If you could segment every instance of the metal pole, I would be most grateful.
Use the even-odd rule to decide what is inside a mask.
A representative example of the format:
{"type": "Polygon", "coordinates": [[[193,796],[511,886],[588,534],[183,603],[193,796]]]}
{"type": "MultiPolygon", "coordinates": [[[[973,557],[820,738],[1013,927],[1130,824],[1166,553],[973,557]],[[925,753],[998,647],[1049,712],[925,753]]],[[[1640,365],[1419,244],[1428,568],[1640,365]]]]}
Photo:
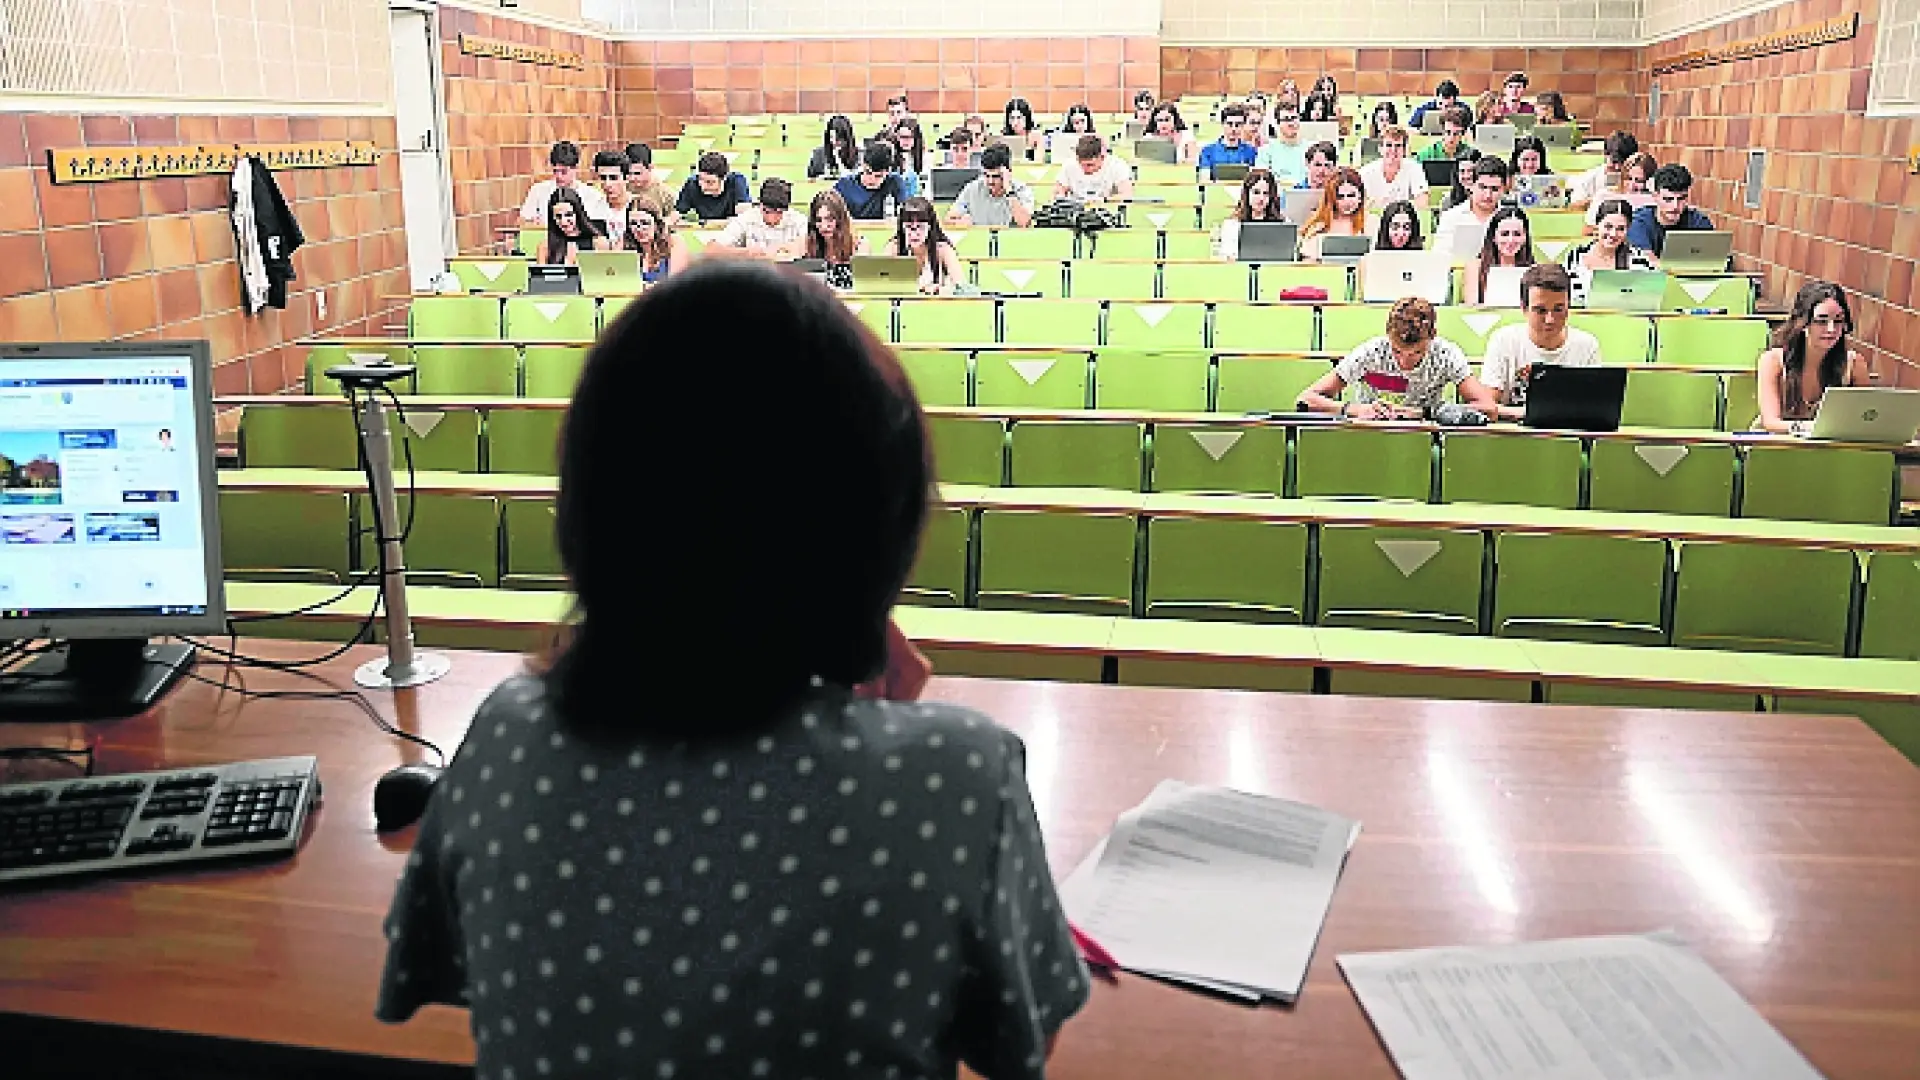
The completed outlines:
{"type": "Polygon", "coordinates": [[[388,652],[386,661],[371,661],[356,670],[355,681],[364,686],[398,688],[419,685],[436,680],[450,669],[450,660],[438,654],[416,652],[406,593],[405,565],[392,468],[392,454],[386,412],[375,390],[368,389],[363,408],[363,450],[367,460],[376,517],[382,569],[381,588],[385,612],[388,652]]]}

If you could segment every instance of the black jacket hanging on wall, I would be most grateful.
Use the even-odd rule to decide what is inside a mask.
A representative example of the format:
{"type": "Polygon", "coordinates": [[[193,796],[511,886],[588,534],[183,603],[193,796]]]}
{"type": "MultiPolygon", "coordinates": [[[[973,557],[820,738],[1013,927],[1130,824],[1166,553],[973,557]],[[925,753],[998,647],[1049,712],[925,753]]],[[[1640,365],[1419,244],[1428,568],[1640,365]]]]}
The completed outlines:
{"type": "Polygon", "coordinates": [[[269,170],[257,156],[249,155],[238,163],[232,178],[231,210],[242,283],[243,300],[248,314],[256,314],[268,306],[285,309],[288,282],[298,279],[290,257],[304,242],[304,235],[269,170]]]}

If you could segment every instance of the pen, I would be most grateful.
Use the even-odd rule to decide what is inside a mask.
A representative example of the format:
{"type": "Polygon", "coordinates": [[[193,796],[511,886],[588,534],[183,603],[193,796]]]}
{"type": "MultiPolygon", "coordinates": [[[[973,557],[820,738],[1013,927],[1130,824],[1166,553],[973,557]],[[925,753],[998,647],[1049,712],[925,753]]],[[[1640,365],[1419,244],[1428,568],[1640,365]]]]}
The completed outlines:
{"type": "Polygon", "coordinates": [[[1116,970],[1121,966],[1107,950],[1073,924],[1069,923],[1069,927],[1072,937],[1082,956],[1089,965],[1103,969],[1116,970]]]}

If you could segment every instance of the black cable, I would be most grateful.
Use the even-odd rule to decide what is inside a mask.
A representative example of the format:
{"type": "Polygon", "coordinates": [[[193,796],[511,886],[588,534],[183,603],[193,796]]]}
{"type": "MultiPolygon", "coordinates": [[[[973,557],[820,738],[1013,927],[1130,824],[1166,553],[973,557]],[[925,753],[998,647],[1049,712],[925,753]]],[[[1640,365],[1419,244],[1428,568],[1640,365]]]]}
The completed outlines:
{"type": "Polygon", "coordinates": [[[84,747],[68,748],[41,746],[21,746],[0,748],[0,760],[48,760],[70,765],[81,769],[82,776],[89,777],[94,776],[95,758],[94,748],[90,745],[84,747]]]}
{"type": "Polygon", "coordinates": [[[233,692],[243,697],[266,700],[334,700],[345,701],[357,706],[382,733],[420,746],[432,752],[444,768],[447,758],[445,752],[433,741],[400,729],[387,720],[362,692],[337,686],[313,672],[293,670],[288,673],[321,683],[327,690],[254,690],[224,679],[217,681],[192,671],[185,672],[186,678],[218,688],[222,693],[233,692]]]}

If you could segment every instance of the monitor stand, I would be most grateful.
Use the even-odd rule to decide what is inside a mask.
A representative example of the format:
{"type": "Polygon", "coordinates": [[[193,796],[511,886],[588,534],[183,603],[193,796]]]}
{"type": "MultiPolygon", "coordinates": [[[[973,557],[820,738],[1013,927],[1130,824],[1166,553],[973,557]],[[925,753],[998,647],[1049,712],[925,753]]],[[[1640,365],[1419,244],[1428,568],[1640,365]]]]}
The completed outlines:
{"type": "Polygon", "coordinates": [[[0,674],[0,722],[118,718],[135,715],[149,709],[193,664],[196,650],[189,644],[153,643],[141,638],[72,641],[0,674]]]}

